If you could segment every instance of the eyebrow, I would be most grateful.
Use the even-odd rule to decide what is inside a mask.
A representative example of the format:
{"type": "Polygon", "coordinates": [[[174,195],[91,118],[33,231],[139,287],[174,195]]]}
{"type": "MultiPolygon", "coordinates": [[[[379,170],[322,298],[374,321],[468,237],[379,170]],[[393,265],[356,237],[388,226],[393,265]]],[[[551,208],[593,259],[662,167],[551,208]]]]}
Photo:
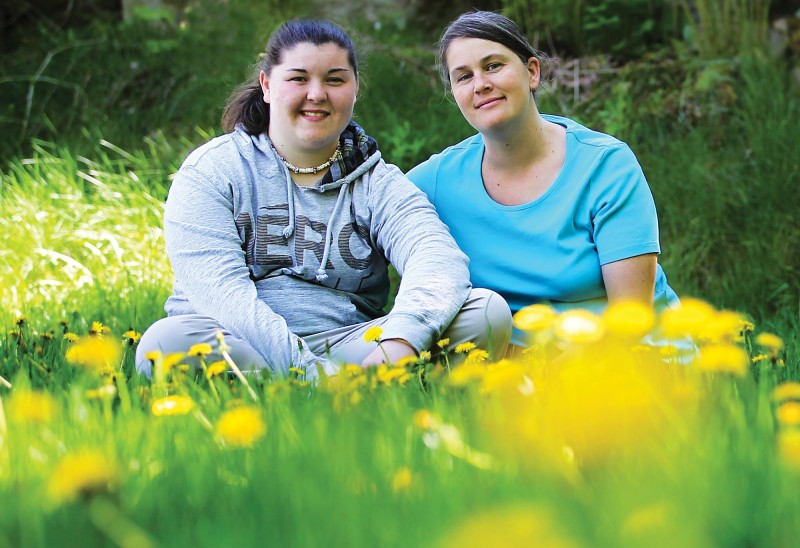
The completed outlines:
{"type": "MultiPolygon", "coordinates": [[[[336,73],[341,72],[349,72],[349,69],[342,67],[336,67],[327,71],[328,74],[336,73]]],[[[287,71],[291,71],[296,72],[307,74],[309,71],[303,68],[288,68],[287,71]]]]}
{"type": "MultiPolygon", "coordinates": [[[[492,52],[479,59],[478,64],[484,63],[490,59],[494,57],[506,57],[502,53],[498,52],[492,52]]],[[[451,75],[459,71],[466,69],[466,65],[461,65],[450,70],[449,74],[451,75]]]]}

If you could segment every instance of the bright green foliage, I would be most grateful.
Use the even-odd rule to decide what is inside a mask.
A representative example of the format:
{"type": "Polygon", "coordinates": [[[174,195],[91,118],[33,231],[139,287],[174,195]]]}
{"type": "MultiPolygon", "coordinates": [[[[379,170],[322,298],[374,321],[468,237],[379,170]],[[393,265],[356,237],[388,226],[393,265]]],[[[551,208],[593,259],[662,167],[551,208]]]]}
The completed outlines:
{"type": "Polygon", "coordinates": [[[339,545],[354,546],[461,545],[470,540],[482,545],[647,546],[666,541],[687,545],[780,545],[800,533],[795,516],[800,507],[795,495],[800,472],[800,384],[784,382],[783,342],[770,334],[752,337],[751,326],[736,315],[690,300],[683,311],[661,319],[661,331],[693,334],[706,352],[691,365],[674,364],[673,350],[630,344],[653,324],[653,317],[628,307],[602,318],[548,314],[534,308],[517,317],[519,326],[531,332],[532,351],[511,361],[491,362],[477,349],[456,366],[457,354],[366,370],[352,364],[313,387],[295,372],[286,380],[250,376],[247,385],[212,372],[212,363],[194,371],[162,356],[153,356],[156,372],[153,383],[130,374],[135,333],[122,337],[96,323],[84,342],[70,342],[59,336],[43,342],[37,317],[18,321],[0,347],[0,374],[14,386],[0,389],[0,500],[15,502],[0,511],[0,540],[11,546],[48,546],[68,537],[83,545],[183,546],[252,545],[339,545]],[[75,362],[76,347],[105,340],[122,349],[95,357],[102,361],[115,354],[108,367],[92,368],[75,362]]]}

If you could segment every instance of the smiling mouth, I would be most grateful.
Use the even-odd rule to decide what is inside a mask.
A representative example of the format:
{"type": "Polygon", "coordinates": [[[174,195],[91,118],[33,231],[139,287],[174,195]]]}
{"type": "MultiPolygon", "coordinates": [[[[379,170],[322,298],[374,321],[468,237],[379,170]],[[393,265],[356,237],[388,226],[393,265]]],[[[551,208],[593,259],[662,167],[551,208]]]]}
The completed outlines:
{"type": "Polygon", "coordinates": [[[308,117],[315,118],[322,118],[328,116],[328,112],[318,111],[301,111],[301,115],[308,117]]]}
{"type": "Polygon", "coordinates": [[[498,97],[499,98],[494,98],[483,101],[476,105],[475,109],[481,109],[485,107],[490,106],[498,102],[503,99],[498,97]]]}

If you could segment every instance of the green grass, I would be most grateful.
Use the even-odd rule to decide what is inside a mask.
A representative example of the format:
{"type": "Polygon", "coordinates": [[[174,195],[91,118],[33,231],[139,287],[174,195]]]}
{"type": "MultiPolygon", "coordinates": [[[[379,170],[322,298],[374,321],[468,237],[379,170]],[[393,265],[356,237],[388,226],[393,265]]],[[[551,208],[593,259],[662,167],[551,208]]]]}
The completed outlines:
{"type": "MultiPolygon", "coordinates": [[[[522,362],[522,369],[484,368],[479,378],[458,387],[430,363],[422,365],[427,381],[420,385],[418,364],[406,385],[379,381],[380,371],[312,389],[298,378],[255,383],[256,402],[239,382],[199,379],[175,372],[167,385],[133,375],[132,348],[120,335],[131,328],[140,332],[161,316],[172,278],[159,227],[170,177],[190,149],[214,135],[224,95],[247,73],[247,63],[283,12],[258,9],[237,1],[215,19],[197,12],[186,27],[106,24],[67,33],[34,31],[21,51],[3,57],[0,168],[0,262],[0,375],[14,386],[0,390],[0,546],[200,546],[273,544],[299,546],[518,545],[524,542],[593,546],[712,545],[790,545],[800,532],[797,519],[800,446],[787,446],[796,427],[778,424],[771,392],[778,383],[800,379],[800,319],[796,213],[799,94],[780,63],[756,56],[723,63],[694,62],[680,46],[660,52],[607,85],[597,83],[597,96],[579,104],[543,94],[542,111],[569,114],[598,129],[608,129],[629,142],[642,162],[659,208],[663,248],[660,260],[676,290],[752,316],[757,330],[777,333],[786,343],[783,367],[765,360],[752,364],[743,376],[668,367],[658,390],[637,409],[642,371],[614,383],[605,376],[631,360],[606,348],[573,349],[558,366],[522,362]],[[98,375],[67,362],[64,331],[84,335],[97,320],[125,347],[114,375],[98,375]],[[113,471],[69,502],[47,495],[62,458],[87,448],[101,454],[113,471]],[[251,448],[223,444],[213,428],[227,409],[250,404],[261,414],[268,433],[251,448]],[[51,395],[53,416],[40,422],[27,418],[14,401],[29,390],[51,395]],[[195,410],[184,416],[154,417],[150,405],[165,394],[186,395],[195,402],[195,410]],[[27,118],[25,98],[31,81],[11,79],[42,68],[27,118]],[[425,408],[437,416],[438,424],[421,427],[415,413],[425,408]],[[577,439],[555,442],[544,434],[570,430],[577,439]],[[107,399],[93,397],[93,390],[112,384],[116,393],[107,399]],[[648,432],[638,418],[652,415],[660,426],[648,432]],[[571,370],[567,390],[552,383],[571,370]],[[558,404],[576,395],[574,411],[558,404]],[[480,390],[487,376],[495,382],[493,389],[480,390]]],[[[471,132],[431,75],[430,39],[386,28],[361,31],[363,88],[356,119],[377,139],[386,158],[406,169],[471,132]]],[[[641,357],[641,363],[661,372],[663,364],[641,357]]]]}

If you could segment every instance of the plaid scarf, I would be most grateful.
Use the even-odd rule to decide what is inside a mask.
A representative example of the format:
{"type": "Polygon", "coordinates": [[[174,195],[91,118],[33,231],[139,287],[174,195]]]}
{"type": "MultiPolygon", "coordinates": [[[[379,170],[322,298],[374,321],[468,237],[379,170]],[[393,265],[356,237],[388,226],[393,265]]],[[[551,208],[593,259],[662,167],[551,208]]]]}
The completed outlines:
{"type": "Polygon", "coordinates": [[[321,184],[328,184],[343,178],[354,171],[371,156],[378,151],[377,142],[371,137],[355,122],[351,121],[342,133],[339,140],[341,155],[330,167],[328,172],[324,175],[321,184]]]}

